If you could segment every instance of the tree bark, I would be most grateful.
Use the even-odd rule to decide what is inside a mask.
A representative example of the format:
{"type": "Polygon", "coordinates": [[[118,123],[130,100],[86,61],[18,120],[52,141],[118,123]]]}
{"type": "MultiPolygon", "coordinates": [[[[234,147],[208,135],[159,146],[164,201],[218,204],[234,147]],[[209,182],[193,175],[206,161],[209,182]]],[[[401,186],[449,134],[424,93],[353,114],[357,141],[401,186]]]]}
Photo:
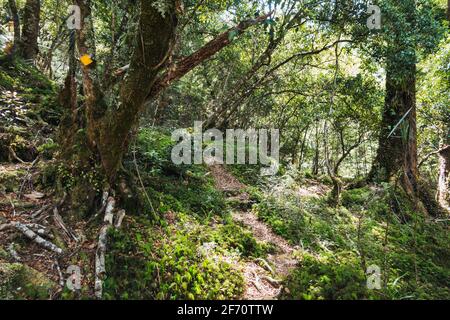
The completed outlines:
{"type": "MultiPolygon", "coordinates": [[[[450,192],[449,194],[450,186],[450,142],[448,137],[446,143],[439,152],[439,168],[438,191],[438,199],[440,206],[450,212],[450,192]]],[[[446,134],[450,135],[450,131],[446,134]]]]}
{"type": "Polygon", "coordinates": [[[407,191],[417,194],[417,180],[418,176],[417,157],[416,105],[416,66],[414,62],[409,65],[400,66],[392,61],[388,62],[386,78],[386,91],[385,104],[382,117],[382,127],[379,138],[379,146],[374,164],[368,178],[374,181],[389,181],[392,177],[400,176],[403,185],[407,191]],[[407,72],[400,79],[397,72],[398,68],[402,68],[407,72]],[[391,130],[400,122],[403,117],[405,117],[395,132],[391,130]]]}
{"type": "Polygon", "coordinates": [[[319,172],[319,160],[320,152],[319,147],[320,149],[319,140],[319,123],[320,122],[316,121],[315,134],[315,149],[314,153],[312,171],[312,175],[317,176],[319,172]]]}
{"type": "Polygon", "coordinates": [[[450,21],[450,0],[448,0],[447,11],[447,20],[450,21]]]}
{"type": "MultiPolygon", "coordinates": [[[[141,13],[135,40],[135,50],[132,56],[129,70],[121,86],[118,106],[108,106],[105,101],[99,85],[97,76],[94,68],[90,66],[82,66],[84,92],[86,99],[86,113],[88,140],[92,150],[99,155],[104,171],[110,182],[114,181],[115,177],[123,156],[127,149],[130,130],[137,124],[137,119],[156,80],[157,75],[169,56],[174,39],[177,20],[174,11],[167,12],[164,16],[155,9],[152,1],[141,1],[141,13]]],[[[78,46],[81,55],[88,54],[94,50],[93,46],[89,46],[89,28],[82,27],[78,39],[78,46]]],[[[85,4],[82,0],[78,0],[83,17],[91,17],[89,1],[85,4]]],[[[169,1],[170,8],[174,8],[175,0],[169,1]]]]}
{"type": "Polygon", "coordinates": [[[232,41],[229,36],[231,32],[238,34],[243,33],[246,29],[267,19],[271,13],[270,13],[251,20],[241,21],[237,26],[233,27],[219,35],[204,46],[189,56],[182,58],[174,63],[174,65],[167,67],[168,71],[158,78],[151,90],[147,99],[151,99],[156,96],[173,82],[179,79],[203,62],[213,56],[223,48],[229,45],[232,41]]]}
{"type": "MultiPolygon", "coordinates": [[[[450,148],[450,124],[447,123],[444,130],[442,141],[439,152],[439,167],[438,190],[438,199],[440,206],[450,212],[450,148]]],[[[447,14],[447,18],[450,23],[450,0],[448,0],[447,14]]]]}
{"type": "Polygon", "coordinates": [[[166,0],[167,11],[163,14],[154,7],[154,1],[144,0],[139,1],[140,14],[134,38],[133,51],[129,65],[124,72],[125,77],[121,79],[117,106],[108,103],[100,83],[101,79],[97,71],[95,61],[95,32],[92,21],[91,0],[74,0],[81,10],[81,29],[77,32],[76,43],[80,57],[88,54],[94,62],[89,65],[81,65],[83,105],[78,107],[76,96],[76,84],[74,75],[70,72],[66,79],[66,90],[60,96],[67,112],[60,127],[63,150],[60,156],[74,179],[68,202],[73,218],[78,219],[97,211],[99,203],[99,188],[114,192],[123,206],[133,210],[139,207],[138,195],[128,191],[134,187],[127,183],[129,174],[121,170],[122,159],[128,150],[129,141],[138,124],[138,119],[146,103],[166,87],[229,44],[229,33],[235,30],[241,31],[262,20],[262,18],[245,22],[219,36],[190,56],[181,59],[170,65],[168,63],[176,37],[177,20],[175,6],[176,0],[166,0]],[[92,183],[92,173],[97,186],[92,183]]]}
{"type": "Polygon", "coordinates": [[[23,17],[23,25],[22,34],[20,42],[19,51],[20,55],[25,59],[34,61],[39,50],[38,47],[39,23],[40,21],[40,8],[41,10],[40,0],[27,0],[24,10],[23,17]]]}
{"type": "Polygon", "coordinates": [[[17,7],[16,2],[15,0],[8,0],[8,2],[12,17],[12,20],[14,24],[14,37],[13,52],[17,47],[20,42],[21,37],[20,32],[20,20],[17,7]]]}
{"type": "MultiPolygon", "coordinates": [[[[93,154],[98,156],[105,174],[110,183],[114,182],[123,156],[127,150],[131,130],[138,124],[138,117],[147,101],[153,98],[166,87],[212,56],[230,43],[230,32],[242,32],[250,26],[265,20],[268,15],[263,16],[254,20],[245,21],[225,32],[188,57],[183,58],[168,67],[167,62],[174,45],[177,21],[175,6],[175,0],[167,0],[168,13],[162,14],[153,6],[153,1],[140,0],[140,17],[135,39],[135,49],[131,59],[130,65],[120,87],[119,102],[117,106],[111,106],[106,103],[96,72],[95,66],[81,66],[86,110],[87,139],[89,147],[93,154]]],[[[90,6],[90,0],[76,0],[81,9],[82,21],[82,28],[78,34],[77,43],[80,55],[95,55],[95,44],[91,43],[94,37],[92,27],[85,22],[92,20],[90,6]]]]}
{"type": "MultiPolygon", "coordinates": [[[[404,35],[402,27],[393,26],[390,32],[385,35],[388,44],[386,50],[386,79],[385,102],[382,117],[378,151],[371,171],[369,175],[369,180],[376,181],[389,181],[393,178],[398,177],[403,187],[408,194],[417,200],[418,192],[418,177],[416,111],[416,45],[411,35],[404,35]]],[[[403,15],[403,28],[416,28],[416,6],[414,0],[408,0],[395,4],[403,15]]],[[[394,16],[390,19],[399,19],[394,16]]]]}

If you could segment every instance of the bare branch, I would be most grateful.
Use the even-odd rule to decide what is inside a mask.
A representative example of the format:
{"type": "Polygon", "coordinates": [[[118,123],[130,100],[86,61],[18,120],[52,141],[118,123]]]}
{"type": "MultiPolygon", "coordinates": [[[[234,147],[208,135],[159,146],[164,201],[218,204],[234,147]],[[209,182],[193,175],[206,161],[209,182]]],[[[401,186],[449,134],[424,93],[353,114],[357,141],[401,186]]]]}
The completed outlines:
{"type": "Polygon", "coordinates": [[[192,54],[177,61],[172,65],[168,67],[168,71],[158,78],[152,88],[150,93],[147,98],[150,99],[158,94],[172,83],[185,75],[200,64],[214,55],[232,42],[231,35],[233,33],[241,34],[250,27],[266,20],[272,13],[271,12],[255,19],[243,21],[236,26],[229,29],[209,42],[204,46],[192,54]]]}

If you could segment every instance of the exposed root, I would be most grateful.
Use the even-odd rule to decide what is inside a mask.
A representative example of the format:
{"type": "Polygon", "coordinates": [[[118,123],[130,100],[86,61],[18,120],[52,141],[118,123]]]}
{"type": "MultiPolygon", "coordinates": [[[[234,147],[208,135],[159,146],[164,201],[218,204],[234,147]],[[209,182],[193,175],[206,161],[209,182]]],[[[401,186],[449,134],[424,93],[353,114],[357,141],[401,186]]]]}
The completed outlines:
{"type": "Polygon", "coordinates": [[[54,267],[55,265],[58,274],[59,280],[59,285],[62,287],[64,287],[64,278],[60,268],[59,264],[57,260],[55,260],[54,267]]]}
{"type": "Polygon", "coordinates": [[[41,214],[45,213],[51,206],[52,205],[48,204],[44,206],[43,207],[32,214],[31,213],[31,218],[34,220],[40,220],[40,218],[41,214]]]}
{"type": "Polygon", "coordinates": [[[8,151],[9,149],[10,154],[14,159],[22,164],[30,164],[26,162],[18,157],[16,153],[11,146],[8,146],[8,151]]]}
{"type": "Polygon", "coordinates": [[[102,299],[103,287],[103,279],[106,272],[105,263],[105,257],[107,241],[107,233],[111,226],[107,224],[100,229],[99,236],[95,260],[95,295],[98,299],[102,299]]]}
{"type": "Polygon", "coordinates": [[[255,279],[256,280],[252,281],[251,282],[260,293],[263,293],[263,289],[261,287],[260,283],[259,279],[260,280],[256,272],[252,270],[252,273],[255,279]]]}
{"type": "Polygon", "coordinates": [[[121,227],[123,220],[126,214],[125,210],[121,209],[123,210],[119,210],[117,214],[116,221],[114,225],[115,228],[117,229],[121,227]]]}
{"type": "Polygon", "coordinates": [[[266,260],[261,258],[258,258],[255,260],[261,262],[266,269],[268,271],[272,274],[275,274],[274,270],[272,268],[266,260]]]}
{"type": "Polygon", "coordinates": [[[273,285],[277,286],[281,284],[282,280],[280,280],[274,279],[268,276],[261,276],[261,279],[265,280],[272,284],[273,285]]]}

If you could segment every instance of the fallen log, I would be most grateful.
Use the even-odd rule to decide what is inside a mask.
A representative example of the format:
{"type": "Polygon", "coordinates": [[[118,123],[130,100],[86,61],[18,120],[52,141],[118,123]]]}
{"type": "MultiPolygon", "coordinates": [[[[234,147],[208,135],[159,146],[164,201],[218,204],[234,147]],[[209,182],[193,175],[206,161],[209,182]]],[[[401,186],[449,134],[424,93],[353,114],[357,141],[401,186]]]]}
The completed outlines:
{"type": "MultiPolygon", "coordinates": [[[[116,203],[114,197],[108,197],[104,206],[104,213],[103,225],[100,230],[99,233],[98,241],[95,259],[95,285],[94,290],[96,298],[101,299],[103,291],[103,279],[106,273],[105,261],[105,257],[107,246],[107,237],[108,231],[112,228],[120,228],[123,220],[126,214],[125,210],[120,210],[116,213],[115,207],[116,203]]],[[[105,191],[104,196],[109,194],[105,191]]]]}
{"type": "Polygon", "coordinates": [[[25,225],[19,222],[11,222],[14,227],[28,238],[40,246],[46,249],[54,252],[58,254],[62,254],[63,250],[51,242],[46,240],[33,231],[25,225]]]}
{"type": "Polygon", "coordinates": [[[98,299],[102,299],[103,285],[103,279],[106,272],[105,263],[105,258],[107,242],[107,234],[109,229],[113,227],[114,212],[115,206],[115,200],[113,197],[109,197],[105,209],[104,224],[101,228],[99,234],[98,242],[95,259],[95,288],[94,286],[95,295],[98,299]]]}

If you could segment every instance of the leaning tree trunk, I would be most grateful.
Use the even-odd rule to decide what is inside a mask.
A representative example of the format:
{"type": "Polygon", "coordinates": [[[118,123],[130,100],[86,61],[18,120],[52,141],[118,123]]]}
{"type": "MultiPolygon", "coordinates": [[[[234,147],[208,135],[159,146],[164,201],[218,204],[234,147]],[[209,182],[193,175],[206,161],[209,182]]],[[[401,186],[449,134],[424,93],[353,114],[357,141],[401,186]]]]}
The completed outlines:
{"type": "Polygon", "coordinates": [[[25,59],[34,61],[38,52],[38,37],[39,33],[40,11],[41,7],[40,0],[27,0],[24,10],[23,17],[23,25],[22,34],[20,42],[19,51],[20,55],[25,59]]]}
{"type": "MultiPolygon", "coordinates": [[[[140,0],[140,16],[134,41],[134,52],[128,66],[122,68],[126,74],[121,82],[117,106],[109,104],[102,90],[101,82],[94,63],[87,65],[81,65],[82,83],[84,99],[83,112],[77,121],[72,121],[72,128],[62,126],[61,132],[77,132],[72,143],[62,143],[66,150],[61,153],[67,155],[72,159],[66,162],[71,163],[72,176],[81,181],[75,183],[77,192],[71,192],[72,196],[76,196],[80,201],[69,201],[73,204],[77,202],[83,206],[79,213],[92,212],[99,196],[98,187],[94,187],[92,181],[83,177],[97,176],[96,180],[104,190],[109,189],[122,193],[122,188],[130,196],[129,189],[125,187],[121,167],[122,158],[127,151],[131,134],[138,124],[138,118],[146,102],[152,99],[173,82],[179,79],[191,70],[231,43],[230,33],[239,34],[251,26],[266,20],[270,13],[252,20],[247,20],[226,31],[189,56],[180,58],[169,65],[168,60],[174,46],[177,18],[176,14],[177,0],[165,0],[167,11],[163,14],[154,5],[154,1],[140,0]]],[[[89,55],[95,61],[95,35],[93,29],[90,0],[76,0],[75,2],[81,9],[81,29],[77,34],[77,46],[80,56],[89,55]]],[[[66,99],[67,110],[73,110],[70,106],[71,99],[66,99]]],[[[70,88],[69,78],[66,87],[70,88]]]]}
{"type": "MultiPolygon", "coordinates": [[[[111,184],[115,179],[123,155],[127,150],[130,131],[137,123],[137,119],[157,78],[158,73],[162,68],[170,53],[175,36],[176,18],[174,10],[163,15],[153,6],[152,1],[141,1],[141,11],[138,29],[135,40],[135,48],[127,75],[123,81],[120,90],[119,104],[115,106],[108,106],[104,98],[95,69],[90,66],[82,66],[83,82],[86,106],[87,138],[92,152],[98,155],[106,176],[111,184]]],[[[78,41],[78,48],[81,55],[93,53],[94,47],[89,45],[89,28],[82,25],[82,30],[79,34],[78,41]]],[[[77,0],[81,8],[83,17],[90,17],[90,8],[83,0],[77,0]]],[[[173,9],[175,0],[170,3],[173,9]]]]}

